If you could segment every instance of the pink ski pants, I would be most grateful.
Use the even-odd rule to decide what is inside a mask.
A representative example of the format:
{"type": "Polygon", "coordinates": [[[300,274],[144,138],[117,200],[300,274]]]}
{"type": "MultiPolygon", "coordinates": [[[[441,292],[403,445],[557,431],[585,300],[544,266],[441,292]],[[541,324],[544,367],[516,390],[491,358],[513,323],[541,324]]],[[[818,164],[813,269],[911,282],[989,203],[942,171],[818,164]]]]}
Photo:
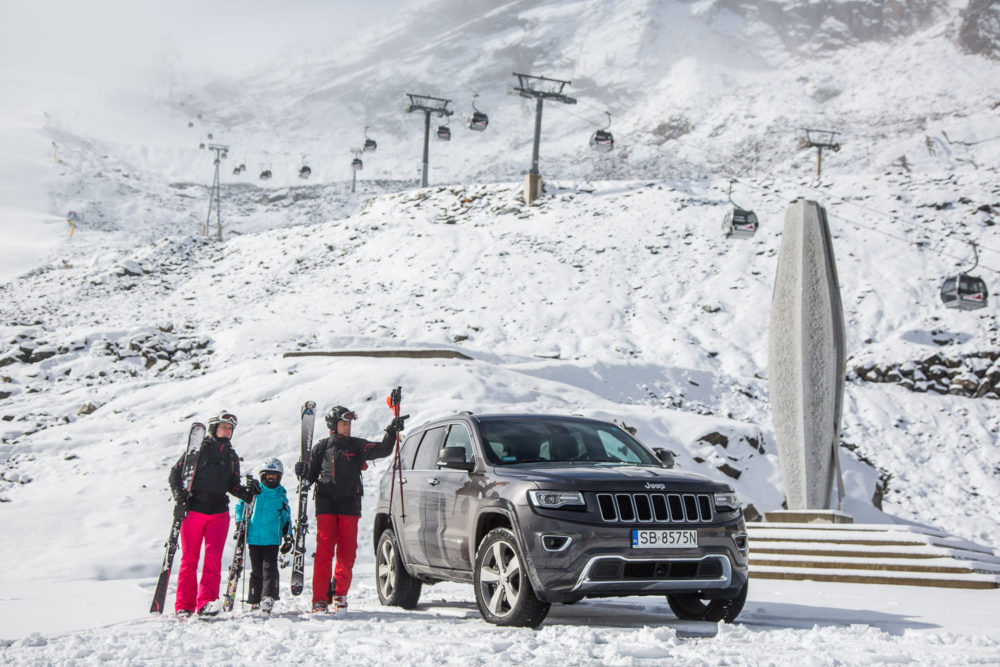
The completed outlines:
{"type": "Polygon", "coordinates": [[[178,572],[175,611],[187,610],[195,612],[208,603],[219,598],[222,558],[229,527],[230,517],[228,512],[216,514],[205,514],[189,510],[181,526],[180,535],[182,558],[178,572]],[[205,552],[202,569],[200,585],[197,578],[197,570],[203,542],[205,552]]]}

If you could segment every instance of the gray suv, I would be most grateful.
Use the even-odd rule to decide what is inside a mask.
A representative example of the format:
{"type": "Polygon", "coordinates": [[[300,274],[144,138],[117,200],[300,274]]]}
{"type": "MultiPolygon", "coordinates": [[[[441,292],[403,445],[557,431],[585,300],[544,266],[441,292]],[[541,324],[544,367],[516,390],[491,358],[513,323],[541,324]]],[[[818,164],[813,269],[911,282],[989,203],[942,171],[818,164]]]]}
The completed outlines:
{"type": "Polygon", "coordinates": [[[410,431],[401,448],[401,474],[392,467],[383,475],[374,521],[377,591],[382,604],[412,609],[417,605],[423,584],[450,581],[473,583],[478,608],[485,621],[500,625],[538,627],[553,603],[572,603],[586,597],[665,595],[673,612],[682,619],[732,622],[741,611],[748,591],[747,536],[740,501],[730,486],[699,475],[672,470],[672,453],[662,450],[651,451],[614,423],[578,417],[541,415],[479,415],[464,413],[426,423],[410,431]]]}

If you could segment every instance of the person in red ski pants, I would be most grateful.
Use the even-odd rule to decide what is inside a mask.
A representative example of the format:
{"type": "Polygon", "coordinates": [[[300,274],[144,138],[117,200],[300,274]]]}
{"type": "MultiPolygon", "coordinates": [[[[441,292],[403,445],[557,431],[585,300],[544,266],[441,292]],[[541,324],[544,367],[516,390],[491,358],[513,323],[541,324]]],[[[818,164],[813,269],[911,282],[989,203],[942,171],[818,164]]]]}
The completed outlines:
{"type": "Polygon", "coordinates": [[[237,422],[236,416],[227,411],[222,411],[208,421],[208,432],[201,444],[190,493],[184,490],[182,480],[183,456],[172,468],[169,477],[170,487],[177,503],[186,500],[187,512],[180,528],[181,562],[178,571],[175,613],[180,616],[189,616],[197,610],[198,615],[215,615],[219,613],[218,601],[221,579],[221,562],[230,521],[228,493],[248,502],[259,490],[259,486],[243,487],[240,483],[239,457],[231,446],[231,437],[237,422]],[[204,557],[200,583],[197,577],[197,568],[204,544],[204,557]]]}
{"type": "MultiPolygon", "coordinates": [[[[334,611],[345,609],[357,550],[357,535],[362,503],[363,490],[361,473],[367,461],[386,457],[392,453],[397,433],[402,430],[404,418],[397,417],[388,425],[381,443],[351,436],[351,424],[357,417],[356,413],[342,406],[335,406],[324,416],[331,436],[316,443],[312,449],[306,481],[315,485],[315,508],[317,524],[317,542],[313,573],[312,590],[313,611],[319,613],[329,611],[332,602],[334,611]],[[337,565],[332,568],[334,557],[337,565]]],[[[302,477],[302,466],[300,462],[296,466],[296,474],[302,477]]]]}

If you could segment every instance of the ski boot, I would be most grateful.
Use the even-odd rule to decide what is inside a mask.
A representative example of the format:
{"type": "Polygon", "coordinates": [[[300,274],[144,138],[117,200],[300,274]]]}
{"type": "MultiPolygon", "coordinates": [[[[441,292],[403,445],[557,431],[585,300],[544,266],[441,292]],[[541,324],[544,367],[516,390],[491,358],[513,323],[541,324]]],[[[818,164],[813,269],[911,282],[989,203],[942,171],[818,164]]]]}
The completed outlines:
{"type": "Polygon", "coordinates": [[[213,617],[218,615],[221,610],[221,606],[218,600],[214,600],[207,603],[200,608],[197,613],[199,617],[213,617]]]}
{"type": "Polygon", "coordinates": [[[347,609],[348,605],[346,596],[333,596],[333,605],[334,611],[341,611],[347,609]]]}
{"type": "Polygon", "coordinates": [[[312,612],[315,613],[328,613],[329,609],[329,603],[325,600],[318,600],[313,603],[312,612]]]}
{"type": "Polygon", "coordinates": [[[273,598],[268,597],[264,597],[261,601],[259,608],[262,613],[266,615],[270,615],[274,606],[274,602],[273,598]]]}

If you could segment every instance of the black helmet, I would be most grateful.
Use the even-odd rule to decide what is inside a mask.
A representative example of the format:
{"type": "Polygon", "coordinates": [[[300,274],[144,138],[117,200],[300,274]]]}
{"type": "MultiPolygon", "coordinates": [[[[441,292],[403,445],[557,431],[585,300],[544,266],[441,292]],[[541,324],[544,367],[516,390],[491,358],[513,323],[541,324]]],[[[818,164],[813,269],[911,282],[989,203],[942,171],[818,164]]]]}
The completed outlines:
{"type": "Polygon", "coordinates": [[[326,413],[325,418],[329,431],[335,431],[337,423],[341,421],[348,421],[356,419],[357,417],[356,413],[343,406],[334,406],[326,413]]]}
{"type": "Polygon", "coordinates": [[[223,422],[231,424],[234,430],[237,424],[237,417],[229,411],[223,410],[216,415],[210,418],[208,422],[208,431],[211,436],[215,438],[217,425],[223,422]]]}

